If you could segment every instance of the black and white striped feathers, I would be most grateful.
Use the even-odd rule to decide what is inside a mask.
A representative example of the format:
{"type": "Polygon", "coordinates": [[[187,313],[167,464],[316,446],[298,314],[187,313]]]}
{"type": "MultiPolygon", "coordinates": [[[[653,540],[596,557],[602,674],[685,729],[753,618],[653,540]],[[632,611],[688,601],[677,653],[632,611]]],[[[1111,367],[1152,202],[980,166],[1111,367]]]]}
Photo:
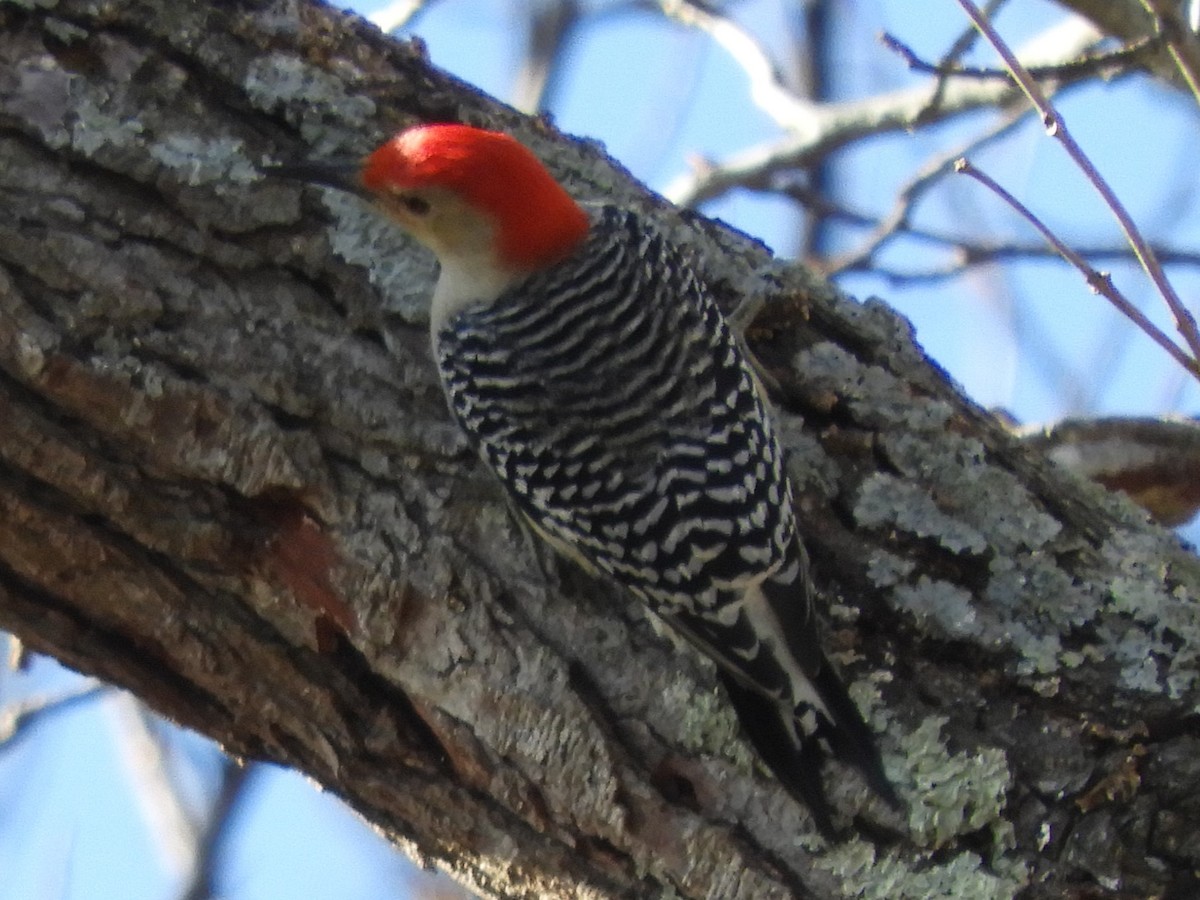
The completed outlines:
{"type": "Polygon", "coordinates": [[[820,779],[821,739],[860,769],[880,796],[895,803],[870,733],[820,649],[808,574],[780,449],[762,398],[725,320],[681,252],[633,213],[608,207],[595,213],[587,239],[567,258],[510,285],[495,299],[435,294],[433,345],[449,402],[459,422],[533,527],[558,550],[619,582],[724,669],[748,731],[782,781],[803,796],[825,833],[833,829],[820,779]]]}

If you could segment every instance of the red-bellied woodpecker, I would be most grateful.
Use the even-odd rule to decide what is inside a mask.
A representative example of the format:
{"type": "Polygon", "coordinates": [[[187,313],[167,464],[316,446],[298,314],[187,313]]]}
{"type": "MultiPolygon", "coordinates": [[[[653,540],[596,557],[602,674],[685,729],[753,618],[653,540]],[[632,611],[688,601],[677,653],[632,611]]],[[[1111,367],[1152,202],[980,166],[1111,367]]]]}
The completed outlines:
{"type": "Polygon", "coordinates": [[[781,451],[763,399],[729,328],[686,255],[637,213],[609,206],[587,212],[570,197],[529,150],[507,135],[460,125],[427,125],[404,130],[369,155],[352,185],[437,255],[441,268],[430,310],[433,351],[453,414],[534,530],[556,549],[619,583],[720,666],[746,729],[777,776],[806,802],[823,832],[834,830],[820,775],[823,742],[862,772],[871,787],[892,805],[898,804],[869,730],[821,650],[806,556],[799,537],[781,451]]]}

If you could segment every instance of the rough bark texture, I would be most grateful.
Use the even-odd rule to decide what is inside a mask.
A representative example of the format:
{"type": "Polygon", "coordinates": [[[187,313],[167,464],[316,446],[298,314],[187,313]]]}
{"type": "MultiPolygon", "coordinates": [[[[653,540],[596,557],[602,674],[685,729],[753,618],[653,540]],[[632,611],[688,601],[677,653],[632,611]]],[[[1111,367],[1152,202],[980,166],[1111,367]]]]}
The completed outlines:
{"type": "Polygon", "coordinates": [[[61,2],[0,4],[0,625],[70,665],[128,687],[159,710],[246,756],[272,759],[307,772],[416,854],[439,860],[482,893],[499,896],[858,897],[1148,895],[1184,886],[1200,861],[1197,558],[1119,499],[1053,471],[958,393],[881,302],[855,303],[720,226],[663,208],[593,147],[569,141],[430,68],[419,47],[391,42],[360,21],[304,3],[61,2]],[[448,420],[429,356],[422,312],[434,265],[348,198],[257,177],[257,162],[357,154],[414,120],[458,120],[510,130],[535,148],[580,197],[612,197],[647,208],[692,247],[730,307],[748,296],[765,302],[748,338],[773,378],[834,651],[880,736],[890,771],[911,806],[905,820],[882,808],[845,769],[827,772],[848,839],[823,845],[806,815],[755,762],[709,665],[658,637],[629,602],[529,544],[448,420]]]}

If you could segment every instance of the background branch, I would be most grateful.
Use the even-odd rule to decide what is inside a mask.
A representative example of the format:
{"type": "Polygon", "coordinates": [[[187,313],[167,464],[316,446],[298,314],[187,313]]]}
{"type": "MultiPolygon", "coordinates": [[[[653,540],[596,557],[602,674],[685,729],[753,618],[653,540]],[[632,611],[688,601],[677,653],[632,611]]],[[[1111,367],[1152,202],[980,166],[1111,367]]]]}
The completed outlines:
{"type": "MultiPolygon", "coordinates": [[[[786,170],[810,165],[835,150],[862,139],[938,122],[983,107],[1005,107],[1020,94],[1007,83],[947,75],[933,90],[941,102],[934,110],[929,107],[931,92],[927,87],[901,90],[864,99],[820,104],[811,109],[809,115],[796,118],[788,135],[777,142],[748,149],[671,184],[664,193],[675,203],[693,207],[735,187],[764,185],[770,176],[786,170]]],[[[1068,20],[1028,44],[1021,52],[1031,66],[1073,58],[1097,41],[1099,35],[1080,20],[1068,20]]]]}

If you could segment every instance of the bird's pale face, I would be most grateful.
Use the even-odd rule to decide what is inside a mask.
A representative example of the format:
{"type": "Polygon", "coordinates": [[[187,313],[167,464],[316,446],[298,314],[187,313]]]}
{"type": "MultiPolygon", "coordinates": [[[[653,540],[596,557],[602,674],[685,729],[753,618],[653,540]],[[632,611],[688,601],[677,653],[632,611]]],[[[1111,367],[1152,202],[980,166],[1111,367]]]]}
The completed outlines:
{"type": "Polygon", "coordinates": [[[385,186],[372,192],[376,202],[388,215],[417,240],[432,250],[444,264],[452,260],[473,260],[495,264],[495,226],[490,217],[476,208],[452,190],[437,186],[415,187],[385,186]]]}
{"type": "Polygon", "coordinates": [[[437,186],[383,187],[370,191],[376,202],[387,215],[437,256],[441,270],[432,300],[431,324],[436,332],[451,315],[473,303],[498,296],[518,278],[518,271],[498,258],[496,234],[497,226],[493,218],[450,189],[437,186]]]}

